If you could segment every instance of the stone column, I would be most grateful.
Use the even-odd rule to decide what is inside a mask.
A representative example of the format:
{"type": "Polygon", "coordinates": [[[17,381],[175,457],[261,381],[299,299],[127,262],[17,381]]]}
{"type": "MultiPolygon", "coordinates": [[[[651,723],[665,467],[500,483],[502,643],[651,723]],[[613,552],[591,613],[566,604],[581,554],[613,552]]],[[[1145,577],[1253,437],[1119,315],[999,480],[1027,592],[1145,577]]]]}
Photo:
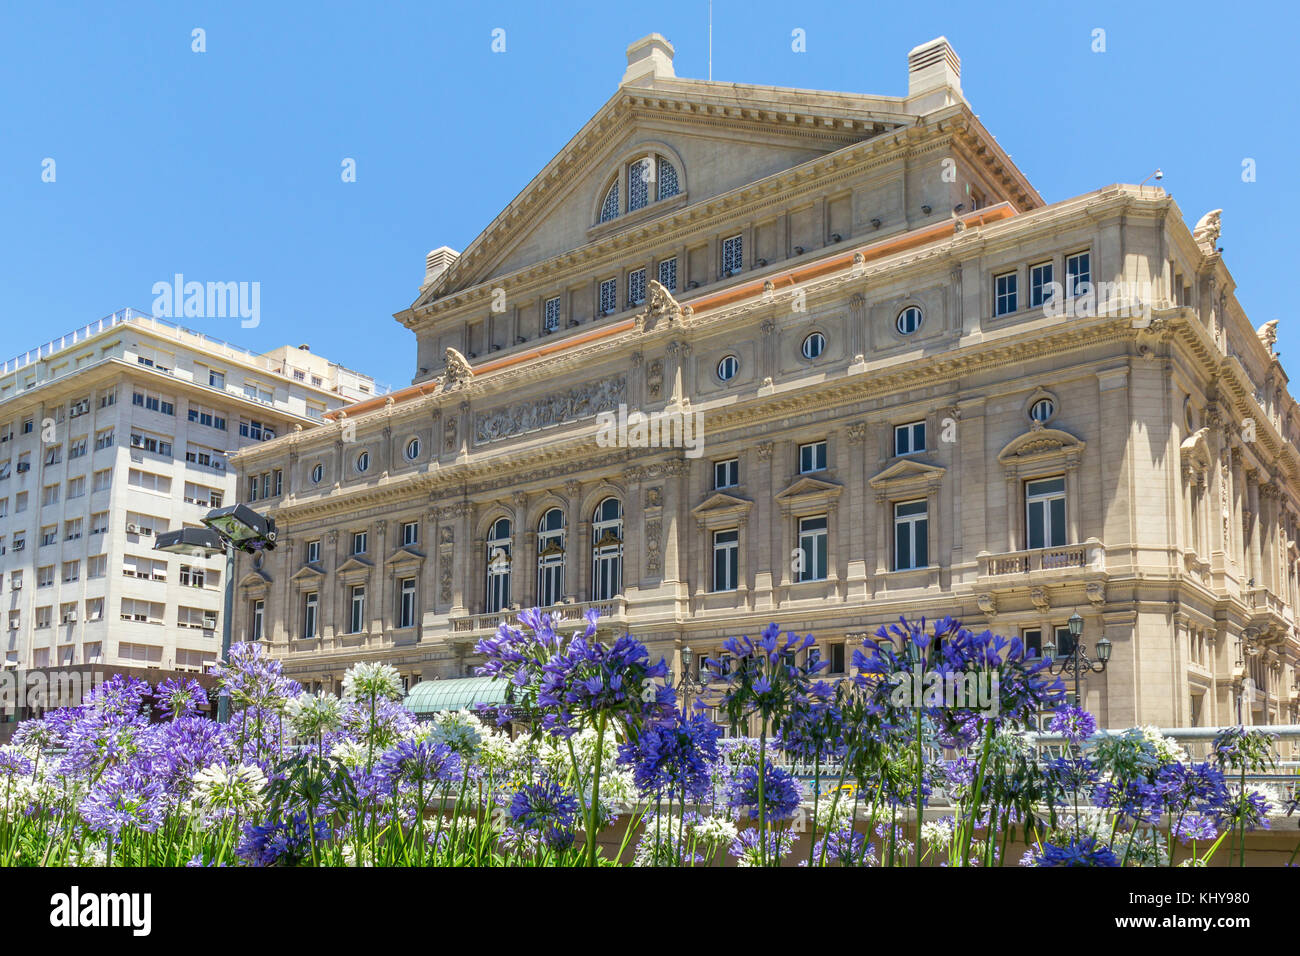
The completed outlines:
{"type": "Polygon", "coordinates": [[[583,548],[580,511],[581,505],[581,485],[579,481],[571,479],[563,483],[567,499],[565,540],[564,591],[566,599],[571,603],[579,600],[578,595],[583,592],[583,567],[589,566],[590,551],[583,548]]]}
{"type": "Polygon", "coordinates": [[[849,460],[848,477],[848,511],[845,517],[845,527],[840,537],[841,561],[845,577],[846,598],[851,600],[865,600],[868,568],[866,559],[868,552],[866,521],[866,483],[864,447],[870,428],[865,422],[856,422],[849,425],[846,431],[846,447],[849,460]]]}
{"type": "Polygon", "coordinates": [[[755,610],[773,607],[774,563],[786,560],[773,547],[775,537],[771,530],[778,521],[778,509],[774,501],[774,444],[769,441],[757,443],[753,455],[745,454],[743,464],[753,468],[752,480],[754,507],[757,513],[751,532],[745,535],[744,543],[750,558],[748,566],[753,576],[751,583],[753,589],[755,610]]]}
{"type": "Polygon", "coordinates": [[[510,587],[511,603],[524,607],[532,607],[535,602],[532,594],[537,575],[529,573],[535,564],[536,538],[535,532],[529,529],[527,523],[527,512],[528,496],[522,492],[515,492],[512,496],[513,511],[512,516],[512,550],[510,570],[510,587]]]}

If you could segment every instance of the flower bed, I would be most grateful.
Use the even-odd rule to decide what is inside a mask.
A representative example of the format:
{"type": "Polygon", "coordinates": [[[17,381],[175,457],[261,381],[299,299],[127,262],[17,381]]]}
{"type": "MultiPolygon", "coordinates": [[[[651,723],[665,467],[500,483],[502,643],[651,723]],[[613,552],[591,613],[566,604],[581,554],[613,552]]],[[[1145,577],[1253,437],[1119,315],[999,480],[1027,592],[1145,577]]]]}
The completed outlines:
{"type": "Polygon", "coordinates": [[[360,664],[347,671],[342,698],[306,694],[258,644],[236,645],[217,676],[233,707],[228,725],[197,715],[207,699],[198,683],[115,677],[78,706],[23,723],[0,753],[0,862],[6,865],[180,865],[453,866],[653,865],[956,866],[1168,866],[1177,843],[1184,865],[1246,861],[1247,834],[1296,809],[1294,790],[1265,795],[1247,779],[1275,766],[1275,740],[1264,731],[1229,727],[1216,737],[1209,760],[1193,762],[1175,743],[1148,729],[1099,734],[1091,714],[1062,705],[1063,687],[1017,639],[970,631],[951,619],[885,627],[854,651],[852,679],[823,681],[823,663],[805,653],[813,641],[769,626],[758,638],[727,641],[724,657],[706,661],[711,699],[731,727],[756,726],[756,738],[729,736],[701,713],[681,713],[663,661],[652,663],[645,647],[627,635],[609,644],[597,640],[594,611],[576,634],[561,635],[549,615],[533,609],[479,644],[484,674],[510,682],[512,703],[497,714],[446,711],[423,723],[402,707],[399,676],[389,665],[360,664]],[[1051,727],[1069,742],[1057,755],[1040,755],[1025,731],[1043,710],[1056,710],[1051,727]],[[983,686],[994,694],[957,702],[942,694],[899,692],[926,674],[932,686],[983,686]],[[499,728],[506,720],[527,730],[513,737],[499,728]]]}

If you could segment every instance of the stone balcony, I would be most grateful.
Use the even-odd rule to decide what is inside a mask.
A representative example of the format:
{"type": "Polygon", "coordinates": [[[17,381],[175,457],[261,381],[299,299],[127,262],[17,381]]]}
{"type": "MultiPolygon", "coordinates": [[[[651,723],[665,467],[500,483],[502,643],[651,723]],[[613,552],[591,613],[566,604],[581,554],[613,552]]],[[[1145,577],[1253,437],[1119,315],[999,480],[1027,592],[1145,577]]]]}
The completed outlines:
{"type": "MultiPolygon", "coordinates": [[[[622,629],[628,625],[627,598],[619,595],[609,600],[552,605],[542,610],[552,616],[556,630],[567,632],[581,624],[588,610],[594,608],[599,612],[599,627],[603,629],[607,627],[622,629]]],[[[461,616],[451,618],[451,640],[456,641],[474,640],[493,634],[502,622],[513,627],[518,626],[521,607],[505,611],[461,616]]]]}
{"type": "Polygon", "coordinates": [[[1039,549],[1000,553],[981,552],[978,556],[979,567],[978,574],[981,581],[998,584],[1004,583],[1005,579],[1016,576],[1033,578],[1083,570],[1105,571],[1105,548],[1095,537],[1083,543],[1039,549]]]}

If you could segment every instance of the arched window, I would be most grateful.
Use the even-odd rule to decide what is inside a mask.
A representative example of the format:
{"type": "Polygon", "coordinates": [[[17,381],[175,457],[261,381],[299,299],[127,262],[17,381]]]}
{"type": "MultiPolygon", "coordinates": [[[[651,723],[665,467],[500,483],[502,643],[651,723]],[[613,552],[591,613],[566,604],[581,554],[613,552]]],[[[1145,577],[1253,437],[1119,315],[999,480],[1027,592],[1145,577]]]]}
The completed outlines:
{"type": "Polygon", "coordinates": [[[491,613],[501,611],[510,605],[511,536],[512,530],[511,521],[503,516],[493,523],[490,529],[486,543],[486,612],[491,613]]]}
{"type": "Polygon", "coordinates": [[[676,195],[680,192],[677,171],[670,161],[659,155],[657,159],[658,173],[657,177],[658,187],[658,199],[663,200],[676,195]]]}
{"type": "Polygon", "coordinates": [[[621,577],[623,549],[623,526],[621,502],[615,497],[604,499],[597,507],[593,517],[593,555],[592,600],[597,601],[609,600],[620,592],[622,583],[621,577]]]}
{"type": "Polygon", "coordinates": [[[629,164],[627,169],[628,183],[628,212],[643,208],[650,203],[650,195],[651,165],[649,159],[642,159],[629,164]]]}
{"type": "Polygon", "coordinates": [[[538,547],[538,577],[537,602],[539,606],[546,607],[559,603],[563,596],[564,581],[565,529],[564,515],[560,508],[552,508],[543,515],[539,523],[537,543],[538,547]]]}
{"type": "Polygon", "coordinates": [[[600,217],[600,222],[606,222],[617,218],[619,214],[619,181],[616,179],[609,189],[603,202],[600,217]]]}

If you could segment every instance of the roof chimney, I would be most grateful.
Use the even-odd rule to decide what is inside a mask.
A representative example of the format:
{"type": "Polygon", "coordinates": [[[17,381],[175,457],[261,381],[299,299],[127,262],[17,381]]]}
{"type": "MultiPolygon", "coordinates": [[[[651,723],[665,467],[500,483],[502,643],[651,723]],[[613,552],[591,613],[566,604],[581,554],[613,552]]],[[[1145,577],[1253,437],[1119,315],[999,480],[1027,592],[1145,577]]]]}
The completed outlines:
{"type": "Polygon", "coordinates": [[[620,84],[649,88],[653,88],[656,79],[676,77],[673,67],[674,49],[667,39],[658,33],[652,33],[627,47],[627,68],[620,84]]]}
{"type": "Polygon", "coordinates": [[[459,258],[459,253],[446,246],[442,246],[429,252],[426,257],[426,271],[422,288],[430,285],[451,267],[454,262],[459,258]]]}
{"type": "Polygon", "coordinates": [[[908,53],[908,98],[949,87],[961,98],[960,76],[961,72],[960,60],[947,39],[942,36],[914,48],[908,53]]]}

